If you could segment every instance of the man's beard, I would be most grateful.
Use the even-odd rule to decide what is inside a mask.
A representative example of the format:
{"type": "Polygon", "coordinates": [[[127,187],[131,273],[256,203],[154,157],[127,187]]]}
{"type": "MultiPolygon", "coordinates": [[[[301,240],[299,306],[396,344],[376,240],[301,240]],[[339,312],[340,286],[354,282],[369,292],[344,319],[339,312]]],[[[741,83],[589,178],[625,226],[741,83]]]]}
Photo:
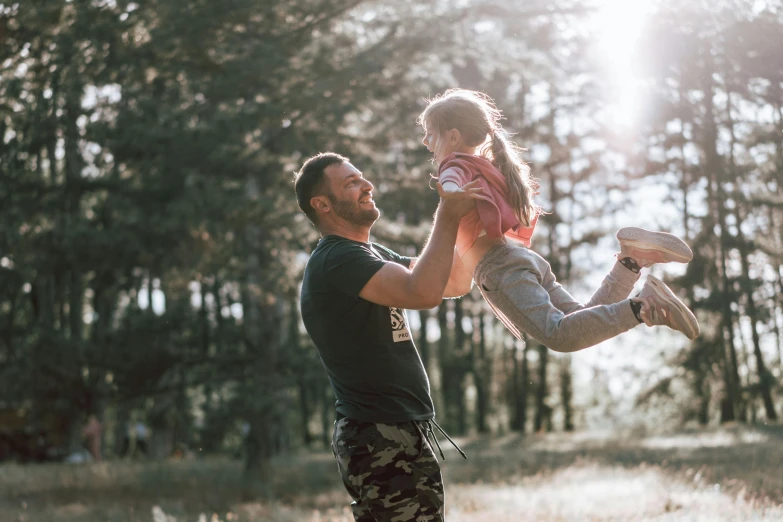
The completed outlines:
{"type": "Polygon", "coordinates": [[[360,208],[358,202],[340,200],[330,196],[335,214],[341,218],[354,225],[361,226],[372,226],[381,214],[377,208],[369,209],[364,209],[360,208]]]}

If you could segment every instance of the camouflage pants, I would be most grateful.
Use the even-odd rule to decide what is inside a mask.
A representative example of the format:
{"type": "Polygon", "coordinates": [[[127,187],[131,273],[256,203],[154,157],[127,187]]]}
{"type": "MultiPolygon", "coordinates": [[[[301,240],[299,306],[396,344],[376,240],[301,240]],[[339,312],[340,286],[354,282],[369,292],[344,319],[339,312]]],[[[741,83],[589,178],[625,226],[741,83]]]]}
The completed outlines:
{"type": "Polygon", "coordinates": [[[429,443],[423,435],[423,428],[415,422],[384,424],[363,422],[343,417],[335,423],[332,447],[344,485],[353,499],[352,508],[356,522],[390,522],[425,521],[442,522],[444,518],[444,491],[439,464],[429,443]]]}

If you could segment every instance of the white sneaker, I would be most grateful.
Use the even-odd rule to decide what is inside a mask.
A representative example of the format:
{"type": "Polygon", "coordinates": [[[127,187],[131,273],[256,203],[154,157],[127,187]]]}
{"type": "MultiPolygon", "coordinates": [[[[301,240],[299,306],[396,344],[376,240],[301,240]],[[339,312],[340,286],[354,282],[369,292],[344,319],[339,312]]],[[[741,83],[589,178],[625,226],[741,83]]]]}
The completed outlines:
{"type": "Polygon", "coordinates": [[[624,227],[619,230],[616,235],[621,247],[621,251],[617,258],[631,257],[640,267],[649,267],[656,263],[677,262],[686,263],[692,260],[693,254],[689,246],[681,239],[675,235],[663,232],[651,231],[636,227],[624,227]]]}
{"type": "Polygon", "coordinates": [[[690,309],[659,279],[652,275],[648,275],[646,282],[640,293],[637,297],[643,301],[641,316],[647,326],[663,325],[683,333],[692,340],[699,336],[700,328],[697,319],[690,309]]]}

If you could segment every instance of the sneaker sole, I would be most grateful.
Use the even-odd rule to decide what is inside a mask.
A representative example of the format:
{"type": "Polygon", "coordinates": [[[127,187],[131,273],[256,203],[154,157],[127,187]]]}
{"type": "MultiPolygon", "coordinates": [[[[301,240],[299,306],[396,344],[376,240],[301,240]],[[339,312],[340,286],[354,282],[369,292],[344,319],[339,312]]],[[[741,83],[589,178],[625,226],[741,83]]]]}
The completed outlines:
{"type": "Polygon", "coordinates": [[[636,227],[624,227],[617,232],[616,236],[619,241],[627,246],[643,250],[652,250],[659,251],[663,253],[667,261],[686,263],[692,260],[693,254],[689,246],[681,239],[675,235],[663,232],[650,231],[636,227]]]}
{"type": "Polygon", "coordinates": [[[697,320],[695,316],[687,306],[659,279],[652,275],[648,275],[647,282],[658,296],[669,305],[679,312],[685,320],[686,325],[689,329],[689,332],[682,331],[688,338],[692,340],[698,337],[700,333],[700,328],[697,320]]]}

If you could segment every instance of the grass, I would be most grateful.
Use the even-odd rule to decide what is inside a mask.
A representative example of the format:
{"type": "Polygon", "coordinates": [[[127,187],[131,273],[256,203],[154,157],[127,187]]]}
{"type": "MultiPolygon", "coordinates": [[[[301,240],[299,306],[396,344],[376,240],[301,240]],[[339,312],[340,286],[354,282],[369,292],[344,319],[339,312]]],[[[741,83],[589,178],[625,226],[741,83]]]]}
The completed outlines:
{"type": "MultiPolygon", "coordinates": [[[[606,434],[586,433],[533,436],[476,437],[459,441],[470,457],[466,462],[449,449],[443,471],[446,482],[447,513],[449,522],[514,521],[783,521],[783,426],[762,429],[732,428],[681,433],[666,437],[620,437],[606,434]]],[[[267,522],[352,522],[348,500],[330,454],[315,453],[275,459],[271,500],[255,503],[241,502],[241,462],[219,459],[154,463],[108,462],[84,465],[1,466],[0,471],[0,521],[5,522],[267,522]]]]}

